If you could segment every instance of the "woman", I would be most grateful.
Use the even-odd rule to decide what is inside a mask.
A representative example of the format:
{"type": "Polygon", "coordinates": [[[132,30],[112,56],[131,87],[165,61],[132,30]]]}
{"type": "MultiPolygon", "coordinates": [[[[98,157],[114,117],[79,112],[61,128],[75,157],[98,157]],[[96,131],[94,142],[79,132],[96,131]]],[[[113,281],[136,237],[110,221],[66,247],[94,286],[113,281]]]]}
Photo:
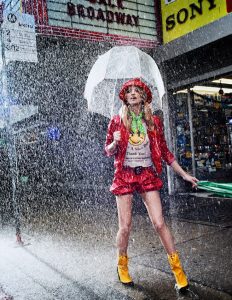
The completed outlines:
{"type": "Polygon", "coordinates": [[[143,200],[153,226],[156,230],[166,251],[171,268],[176,280],[176,288],[181,292],[186,290],[188,286],[188,280],[182,268],[174,243],[173,238],[167,226],[164,221],[159,191],[163,184],[160,178],[158,177],[162,170],[162,160],[172,167],[175,172],[176,172],[195,187],[198,180],[185,172],[177,162],[172,154],[167,147],[163,132],[161,121],[157,116],[153,116],[149,105],[152,100],[152,94],[147,85],[138,78],[136,78],[126,82],[122,87],[119,96],[123,102],[123,106],[121,112],[121,116],[117,115],[109,123],[105,146],[105,151],[108,156],[115,155],[115,172],[113,182],[110,191],[116,196],[119,224],[119,228],[116,239],[118,251],[118,262],[117,269],[120,282],[127,285],[134,285],[128,270],[128,258],[127,254],[128,242],[131,229],[132,213],[132,204],[133,192],[136,191],[141,194],[143,200]]]}

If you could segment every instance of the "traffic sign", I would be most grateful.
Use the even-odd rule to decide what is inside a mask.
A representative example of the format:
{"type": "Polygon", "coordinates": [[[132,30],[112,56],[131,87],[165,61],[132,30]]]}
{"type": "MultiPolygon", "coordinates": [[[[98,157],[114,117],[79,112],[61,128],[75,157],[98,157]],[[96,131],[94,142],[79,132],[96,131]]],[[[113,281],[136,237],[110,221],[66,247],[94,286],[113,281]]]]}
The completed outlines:
{"type": "Polygon", "coordinates": [[[28,14],[8,12],[4,12],[2,28],[3,34],[3,40],[6,63],[10,61],[21,61],[36,62],[38,61],[37,56],[36,37],[34,16],[28,14]]]}

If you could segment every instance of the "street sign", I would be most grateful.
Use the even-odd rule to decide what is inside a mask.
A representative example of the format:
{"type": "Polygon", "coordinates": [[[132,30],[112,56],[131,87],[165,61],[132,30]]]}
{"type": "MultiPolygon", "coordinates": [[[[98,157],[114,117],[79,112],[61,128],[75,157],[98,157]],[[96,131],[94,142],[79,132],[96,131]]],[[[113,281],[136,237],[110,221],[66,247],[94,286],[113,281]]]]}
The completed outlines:
{"type": "Polygon", "coordinates": [[[37,56],[36,37],[34,16],[27,14],[20,13],[4,12],[2,28],[3,32],[3,42],[4,46],[6,63],[10,61],[21,61],[36,62],[38,61],[37,56]]]}

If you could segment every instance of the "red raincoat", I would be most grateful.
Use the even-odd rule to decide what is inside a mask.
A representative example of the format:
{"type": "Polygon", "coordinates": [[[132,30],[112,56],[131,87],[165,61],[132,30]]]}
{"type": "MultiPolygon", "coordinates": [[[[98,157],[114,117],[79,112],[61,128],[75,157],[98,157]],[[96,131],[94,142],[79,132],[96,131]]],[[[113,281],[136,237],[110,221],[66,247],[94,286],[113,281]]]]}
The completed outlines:
{"type": "MultiPolygon", "coordinates": [[[[114,165],[116,169],[116,173],[122,170],[127,148],[129,137],[129,133],[120,119],[119,115],[115,115],[111,120],[108,126],[108,130],[106,138],[105,147],[105,152],[107,156],[115,155],[114,165]],[[113,134],[116,130],[121,132],[121,140],[118,142],[116,150],[112,153],[108,151],[108,147],[113,141],[113,134]]],[[[152,161],[156,170],[158,176],[162,171],[162,159],[170,166],[175,159],[173,154],[169,150],[166,143],[163,131],[163,126],[159,117],[153,116],[154,123],[157,129],[153,131],[147,131],[150,142],[151,156],[152,161]]]]}

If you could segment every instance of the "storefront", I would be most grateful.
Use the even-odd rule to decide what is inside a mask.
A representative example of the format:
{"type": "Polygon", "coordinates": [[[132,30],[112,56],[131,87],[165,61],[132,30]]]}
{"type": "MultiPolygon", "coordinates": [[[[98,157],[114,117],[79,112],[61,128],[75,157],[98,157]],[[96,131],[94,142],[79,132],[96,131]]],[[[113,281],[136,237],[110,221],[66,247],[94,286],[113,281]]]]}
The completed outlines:
{"type": "Polygon", "coordinates": [[[214,80],[192,88],[178,91],[173,94],[176,106],[176,116],[175,120],[176,130],[176,154],[179,161],[184,168],[196,175],[197,178],[204,180],[211,180],[227,182],[231,180],[232,164],[231,124],[232,114],[232,88],[225,88],[221,82],[228,82],[232,83],[231,76],[220,77],[221,80],[214,80]],[[219,85],[213,82],[219,81],[219,85]]]}
{"type": "MultiPolygon", "coordinates": [[[[38,209],[44,206],[43,200],[51,203],[51,198],[56,198],[58,203],[75,202],[89,201],[110,202],[109,188],[113,175],[113,160],[105,157],[103,151],[108,120],[102,116],[88,112],[87,107],[87,102],[84,98],[84,88],[89,73],[97,58],[116,45],[135,45],[150,54],[155,47],[160,44],[160,26],[157,2],[151,0],[145,1],[104,0],[92,1],[72,0],[74,1],[27,0],[19,1],[5,0],[3,9],[9,9],[14,13],[21,12],[34,15],[36,26],[36,43],[38,62],[18,61],[12,61],[7,65],[9,97],[19,105],[35,105],[38,109],[35,119],[26,119],[12,125],[16,143],[19,183],[22,190],[21,201],[27,202],[27,197],[38,209]]],[[[1,146],[0,151],[6,154],[6,147],[1,146]]],[[[6,170],[8,166],[5,160],[6,170]]]]}
{"type": "MultiPolygon", "coordinates": [[[[169,1],[161,0],[163,24],[163,35],[164,45],[155,50],[154,55],[166,75],[168,106],[165,111],[166,119],[166,125],[170,125],[169,143],[182,167],[201,180],[207,180],[221,182],[232,182],[232,143],[231,139],[232,99],[232,59],[231,55],[232,47],[232,18],[230,1],[190,1],[187,5],[178,0],[169,1]]],[[[191,191],[190,187],[182,183],[180,179],[169,171],[169,193],[191,191]]]]}

